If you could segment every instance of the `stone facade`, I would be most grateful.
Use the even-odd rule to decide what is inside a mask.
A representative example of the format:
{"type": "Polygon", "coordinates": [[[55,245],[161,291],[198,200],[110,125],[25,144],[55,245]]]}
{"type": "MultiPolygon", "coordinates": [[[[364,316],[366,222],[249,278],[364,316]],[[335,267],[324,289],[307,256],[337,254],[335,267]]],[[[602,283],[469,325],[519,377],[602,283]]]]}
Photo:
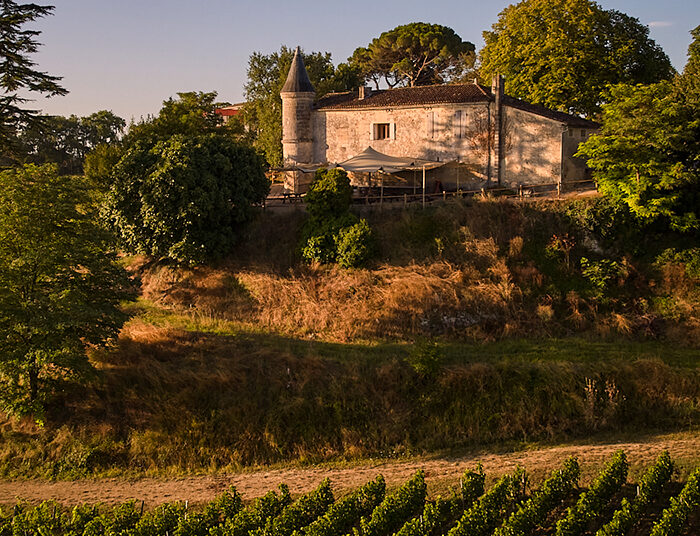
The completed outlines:
{"type": "MultiPolygon", "coordinates": [[[[573,157],[580,142],[598,128],[597,124],[580,118],[534,106],[503,95],[501,77],[496,77],[490,89],[476,84],[406,88],[371,92],[367,87],[358,92],[326,95],[314,103],[312,93],[283,93],[283,147],[286,167],[337,164],[360,153],[368,147],[391,156],[417,158],[451,163],[430,172],[431,191],[436,182],[445,190],[484,186],[528,184],[547,184],[585,179],[588,173],[583,162],[573,157]]],[[[302,192],[310,178],[308,174],[300,181],[300,171],[291,171],[289,188],[302,192]]],[[[286,86],[300,85],[290,78],[299,76],[298,64],[291,69],[286,86]]],[[[398,174],[410,182],[414,176],[409,172],[398,174]]]]}

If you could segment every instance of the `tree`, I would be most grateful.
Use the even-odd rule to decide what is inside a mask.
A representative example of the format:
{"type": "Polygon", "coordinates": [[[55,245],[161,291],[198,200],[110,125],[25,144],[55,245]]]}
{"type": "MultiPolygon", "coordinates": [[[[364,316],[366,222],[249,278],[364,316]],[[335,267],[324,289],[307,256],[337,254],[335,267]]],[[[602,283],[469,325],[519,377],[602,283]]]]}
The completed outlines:
{"type": "Polygon", "coordinates": [[[116,336],[127,316],[119,308],[120,302],[131,297],[127,273],[118,264],[107,233],[96,223],[86,185],[78,179],[59,177],[55,165],[27,166],[0,172],[0,379],[0,403],[5,411],[19,415],[30,414],[40,417],[45,403],[55,388],[64,380],[84,378],[92,369],[86,354],[88,347],[104,344],[116,336]]]}
{"type": "Polygon", "coordinates": [[[586,158],[603,194],[627,204],[640,219],[648,221],[664,219],[677,231],[691,232],[700,230],[700,111],[696,105],[689,104],[675,83],[665,81],[647,86],[618,85],[611,89],[611,101],[603,107],[603,126],[600,134],[593,136],[580,146],[577,155],[586,158]]]}
{"type": "Polygon", "coordinates": [[[412,23],[397,27],[381,34],[378,38],[373,39],[369,46],[356,49],[348,62],[359,70],[364,80],[373,82],[378,89],[382,80],[390,87],[404,85],[411,86],[441,83],[463,78],[465,72],[474,66],[475,48],[472,43],[464,41],[450,28],[438,24],[412,23]]]}
{"type": "Polygon", "coordinates": [[[18,137],[18,147],[16,157],[25,163],[43,164],[54,163],[58,164],[59,174],[78,174],[82,172],[86,155],[100,145],[116,145],[127,122],[106,109],[84,117],[43,116],[41,123],[29,126],[20,131],[18,137]]]}
{"type": "Polygon", "coordinates": [[[29,57],[38,50],[39,44],[35,38],[39,35],[39,31],[24,29],[24,25],[53,12],[54,6],[41,6],[34,4],[19,4],[10,0],[0,0],[0,145],[4,152],[15,145],[17,131],[26,126],[35,125],[41,121],[36,110],[29,110],[24,107],[30,99],[20,94],[26,92],[43,94],[48,97],[58,95],[64,95],[68,92],[58,84],[61,79],[35,69],[36,64],[29,57]]]}
{"type": "MultiPolygon", "coordinates": [[[[279,51],[266,55],[254,51],[249,60],[245,90],[246,104],[244,108],[244,119],[247,126],[255,135],[254,145],[264,153],[269,164],[278,167],[282,165],[282,115],[280,91],[286,79],[295,51],[283,45],[279,51]]],[[[330,92],[345,91],[359,86],[358,71],[347,64],[340,64],[336,69],[333,65],[330,53],[313,52],[308,54],[301,53],[311,81],[318,97],[330,92]]]]}
{"type": "Polygon", "coordinates": [[[632,17],[614,10],[605,10],[590,0],[525,0],[504,9],[490,31],[483,32],[485,45],[480,54],[481,65],[479,71],[482,78],[488,80],[496,73],[506,76],[506,93],[533,103],[575,114],[595,117],[606,99],[604,93],[608,85],[622,83],[654,83],[672,76],[673,70],[669,59],[663,51],[648,35],[648,28],[632,17]]]}
{"type": "Polygon", "coordinates": [[[696,106],[700,107],[700,26],[698,26],[690,32],[693,40],[689,46],[688,53],[688,60],[682,74],[679,78],[679,86],[682,92],[690,102],[696,106]]]}
{"type": "Polygon", "coordinates": [[[105,215],[128,250],[187,263],[197,263],[228,254],[240,233],[240,227],[251,218],[251,204],[263,201],[269,190],[269,182],[264,173],[262,158],[250,147],[237,143],[225,134],[216,132],[196,135],[177,134],[166,139],[139,139],[128,149],[113,169],[111,176],[112,183],[105,202],[105,215]]]}

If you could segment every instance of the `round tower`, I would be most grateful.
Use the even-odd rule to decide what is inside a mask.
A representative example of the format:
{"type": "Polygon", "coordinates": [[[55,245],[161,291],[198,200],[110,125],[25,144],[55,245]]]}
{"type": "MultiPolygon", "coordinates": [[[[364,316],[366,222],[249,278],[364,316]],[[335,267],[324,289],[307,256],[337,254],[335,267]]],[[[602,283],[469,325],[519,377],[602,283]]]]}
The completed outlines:
{"type": "MultiPolygon", "coordinates": [[[[284,166],[288,167],[308,165],[313,163],[313,138],[312,111],[315,93],[304,64],[299,47],[297,46],[286,81],[282,88],[280,93],[282,101],[282,137],[284,166]]],[[[297,171],[286,172],[285,187],[297,193],[303,192],[313,176],[297,171]]]]}

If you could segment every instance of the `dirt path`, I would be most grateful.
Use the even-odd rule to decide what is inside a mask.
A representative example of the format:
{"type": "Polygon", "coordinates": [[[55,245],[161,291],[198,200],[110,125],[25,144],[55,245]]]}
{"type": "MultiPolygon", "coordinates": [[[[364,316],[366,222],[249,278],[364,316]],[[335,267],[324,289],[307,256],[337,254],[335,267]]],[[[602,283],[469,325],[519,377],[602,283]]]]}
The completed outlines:
{"type": "Polygon", "coordinates": [[[130,499],[143,500],[148,508],[164,502],[183,501],[198,503],[209,501],[233,484],[246,500],[258,497],[283,482],[288,484],[292,493],[306,492],[316,487],[323,478],[329,477],[337,493],[358,486],[382,473],[389,486],[405,481],[418,469],[424,469],[432,493],[446,490],[448,486],[456,484],[464,469],[480,461],[490,477],[509,471],[517,465],[522,465],[535,477],[562,463],[565,458],[571,455],[577,456],[582,464],[584,482],[588,479],[615,450],[622,449],[626,451],[633,468],[648,464],[664,449],[668,449],[674,460],[687,467],[700,464],[700,435],[690,435],[682,438],[655,438],[639,442],[596,445],[570,445],[504,454],[481,454],[449,459],[424,459],[406,462],[391,462],[345,468],[300,468],[278,469],[247,473],[162,479],[147,478],[134,481],[119,479],[85,480],[67,482],[25,481],[0,481],[0,504],[14,504],[18,498],[34,502],[52,499],[67,505],[82,503],[118,503],[130,499]]]}

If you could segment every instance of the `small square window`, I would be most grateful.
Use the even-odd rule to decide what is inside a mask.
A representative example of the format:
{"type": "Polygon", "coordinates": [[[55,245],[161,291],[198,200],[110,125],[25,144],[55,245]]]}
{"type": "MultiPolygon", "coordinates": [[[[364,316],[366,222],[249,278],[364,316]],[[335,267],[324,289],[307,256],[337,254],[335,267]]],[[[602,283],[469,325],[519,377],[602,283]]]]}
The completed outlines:
{"type": "Polygon", "coordinates": [[[390,139],[390,123],[378,123],[374,125],[374,139],[377,140],[390,139]]]}
{"type": "Polygon", "coordinates": [[[581,137],[584,138],[586,137],[587,133],[585,129],[582,129],[581,132],[581,137]]]}

